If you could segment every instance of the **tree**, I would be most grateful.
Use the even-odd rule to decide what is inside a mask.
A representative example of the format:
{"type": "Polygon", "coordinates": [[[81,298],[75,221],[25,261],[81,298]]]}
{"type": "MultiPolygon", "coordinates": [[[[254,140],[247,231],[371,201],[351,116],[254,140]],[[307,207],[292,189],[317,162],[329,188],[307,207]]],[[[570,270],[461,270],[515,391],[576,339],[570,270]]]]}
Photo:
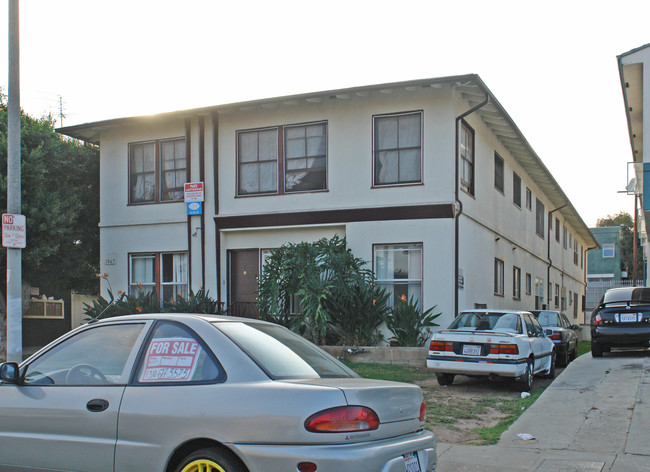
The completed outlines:
{"type": "MultiPolygon", "coordinates": [[[[85,293],[98,293],[99,281],[97,274],[99,270],[99,161],[97,148],[64,138],[54,131],[54,120],[49,116],[37,119],[23,113],[21,117],[21,190],[22,213],[27,217],[27,246],[22,252],[22,267],[23,281],[38,287],[42,293],[59,298],[73,290],[85,293]]],[[[0,93],[0,207],[6,211],[7,205],[7,112],[6,97],[0,93]]],[[[6,291],[6,271],[0,271],[0,291],[6,291]]],[[[1,248],[0,253],[0,264],[6,266],[6,248],[1,248]]]]}
{"type": "MultiPolygon", "coordinates": [[[[628,274],[628,278],[632,278],[634,255],[634,221],[632,216],[626,212],[620,212],[614,215],[609,215],[603,218],[597,220],[597,227],[618,226],[621,230],[620,248],[621,254],[621,261],[622,269],[626,270],[628,274]]],[[[644,264],[641,246],[637,238],[637,278],[641,278],[643,273],[643,264],[644,264]]]]}

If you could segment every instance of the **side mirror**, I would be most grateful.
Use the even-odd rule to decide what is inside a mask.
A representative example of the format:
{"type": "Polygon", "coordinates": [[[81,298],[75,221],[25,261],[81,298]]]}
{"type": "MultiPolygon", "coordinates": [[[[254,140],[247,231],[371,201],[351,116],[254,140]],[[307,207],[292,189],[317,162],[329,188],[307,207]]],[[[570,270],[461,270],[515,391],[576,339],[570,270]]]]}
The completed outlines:
{"type": "Polygon", "coordinates": [[[6,362],[0,365],[0,380],[8,383],[17,384],[19,383],[20,376],[19,367],[17,363],[13,362],[6,362]]]}
{"type": "Polygon", "coordinates": [[[582,328],[578,325],[572,325],[571,328],[573,330],[579,330],[582,328]]]}

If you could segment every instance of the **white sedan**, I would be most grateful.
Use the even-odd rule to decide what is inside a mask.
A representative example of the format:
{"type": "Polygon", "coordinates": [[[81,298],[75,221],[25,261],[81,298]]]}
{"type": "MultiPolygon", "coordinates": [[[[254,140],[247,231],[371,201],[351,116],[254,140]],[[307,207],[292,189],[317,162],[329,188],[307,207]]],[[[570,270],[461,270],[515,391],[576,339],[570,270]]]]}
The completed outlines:
{"type": "Polygon", "coordinates": [[[450,385],[458,374],[470,376],[486,376],[492,379],[504,377],[515,379],[519,388],[524,392],[532,389],[534,375],[541,374],[552,379],[555,375],[555,360],[556,354],[553,342],[548,337],[536,318],[530,312],[505,310],[475,310],[462,312],[446,330],[441,330],[431,335],[427,367],[435,371],[439,385],[450,385]]]}

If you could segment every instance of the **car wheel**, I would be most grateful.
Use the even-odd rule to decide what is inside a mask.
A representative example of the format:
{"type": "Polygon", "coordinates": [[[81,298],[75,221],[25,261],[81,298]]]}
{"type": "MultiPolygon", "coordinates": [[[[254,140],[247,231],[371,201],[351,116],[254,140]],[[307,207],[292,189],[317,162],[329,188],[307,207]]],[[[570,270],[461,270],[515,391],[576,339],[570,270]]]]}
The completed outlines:
{"type": "Polygon", "coordinates": [[[548,372],[543,376],[546,378],[550,379],[554,379],[556,375],[556,353],[557,352],[553,351],[551,356],[550,365],[548,372]]]}
{"type": "Polygon", "coordinates": [[[176,472],[245,472],[245,470],[240,464],[238,460],[231,453],[213,448],[206,448],[194,452],[185,457],[176,469],[176,472]]]}
{"type": "Polygon", "coordinates": [[[531,391],[533,386],[534,378],[534,365],[532,360],[528,359],[526,366],[526,370],[524,374],[521,378],[517,380],[517,384],[520,391],[527,392],[531,391]]]}
{"type": "Polygon", "coordinates": [[[592,357],[602,357],[603,355],[603,347],[598,343],[592,340],[591,345],[591,349],[592,357]]]}
{"type": "Polygon", "coordinates": [[[441,374],[436,374],[439,385],[444,386],[450,385],[452,384],[455,377],[455,375],[453,374],[443,373],[441,374]]]}

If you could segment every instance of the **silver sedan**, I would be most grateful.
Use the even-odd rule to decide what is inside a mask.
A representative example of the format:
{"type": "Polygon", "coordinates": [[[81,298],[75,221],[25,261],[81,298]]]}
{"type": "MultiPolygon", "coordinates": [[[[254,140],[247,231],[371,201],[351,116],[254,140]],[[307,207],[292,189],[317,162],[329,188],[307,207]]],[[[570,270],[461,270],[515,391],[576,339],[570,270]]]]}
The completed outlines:
{"type": "Polygon", "coordinates": [[[408,384],[364,379],[311,343],[280,326],[255,320],[205,315],[154,314],[114,318],[85,325],[56,340],[19,365],[5,362],[0,368],[0,470],[99,472],[146,470],[165,472],[256,472],[291,471],[306,472],[429,472],[435,470],[436,448],[434,434],[424,429],[426,410],[419,387],[408,384]]]}

